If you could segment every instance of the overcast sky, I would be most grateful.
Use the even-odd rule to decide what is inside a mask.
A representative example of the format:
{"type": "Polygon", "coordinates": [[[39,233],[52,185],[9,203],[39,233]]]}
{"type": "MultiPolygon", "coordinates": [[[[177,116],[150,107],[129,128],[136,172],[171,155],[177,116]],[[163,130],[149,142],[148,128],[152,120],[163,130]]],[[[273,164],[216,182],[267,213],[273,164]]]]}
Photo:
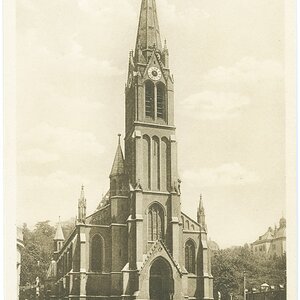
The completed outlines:
{"type": "MultiPolygon", "coordinates": [[[[283,78],[284,37],[283,0],[156,0],[162,39],[167,38],[170,55],[170,66],[175,79],[175,117],[177,130],[179,173],[182,180],[182,210],[195,218],[200,193],[203,194],[209,236],[222,247],[238,245],[253,241],[276,223],[285,212],[284,115],[285,104],[283,78]]],[[[109,185],[109,175],[117,144],[117,133],[124,133],[124,88],[128,63],[128,51],[134,48],[141,0],[17,0],[17,186],[18,224],[25,222],[30,226],[41,220],[57,221],[59,214],[63,220],[76,216],[81,184],[85,184],[88,212],[93,212],[109,185]]]]}

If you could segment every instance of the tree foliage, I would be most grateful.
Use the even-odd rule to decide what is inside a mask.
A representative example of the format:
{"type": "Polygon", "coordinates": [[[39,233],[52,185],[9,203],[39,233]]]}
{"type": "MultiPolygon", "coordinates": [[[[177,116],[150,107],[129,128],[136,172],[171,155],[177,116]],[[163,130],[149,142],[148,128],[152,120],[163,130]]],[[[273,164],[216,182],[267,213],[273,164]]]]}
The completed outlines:
{"type": "Polygon", "coordinates": [[[22,252],[21,270],[20,283],[22,285],[30,284],[34,284],[36,277],[39,277],[41,282],[44,282],[49,264],[52,258],[53,252],[53,240],[55,232],[55,227],[51,226],[47,220],[42,222],[38,222],[33,230],[29,230],[26,224],[23,225],[23,234],[24,248],[22,252]]]}
{"type": "Polygon", "coordinates": [[[277,285],[285,283],[286,269],[286,255],[280,256],[267,257],[266,255],[258,255],[253,253],[247,244],[243,247],[238,247],[221,250],[215,252],[212,258],[212,273],[214,277],[214,291],[220,291],[222,295],[222,299],[230,299],[229,295],[231,292],[235,295],[243,295],[244,279],[244,270],[246,273],[246,289],[256,288],[259,289],[260,285],[267,282],[270,285],[277,285]]]}
{"type": "MultiPolygon", "coordinates": [[[[38,222],[35,226],[33,230],[29,229],[26,224],[23,224],[23,234],[24,248],[22,252],[21,273],[20,278],[20,282],[21,286],[28,284],[34,284],[36,277],[39,277],[41,283],[45,283],[44,282],[48,268],[53,257],[54,245],[53,239],[56,231],[56,227],[50,225],[48,220],[46,221],[38,222]]],[[[65,237],[67,238],[74,228],[75,220],[71,219],[61,223],[65,237]]]]}

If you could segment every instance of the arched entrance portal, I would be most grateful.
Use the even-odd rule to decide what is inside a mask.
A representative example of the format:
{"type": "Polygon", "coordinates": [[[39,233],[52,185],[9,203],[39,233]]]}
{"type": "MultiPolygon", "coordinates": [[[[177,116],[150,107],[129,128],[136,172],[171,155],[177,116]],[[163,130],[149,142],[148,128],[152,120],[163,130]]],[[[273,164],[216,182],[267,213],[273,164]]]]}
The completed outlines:
{"type": "Polygon", "coordinates": [[[161,258],[157,258],[152,265],[150,271],[150,277],[149,288],[150,300],[172,300],[174,293],[174,288],[172,272],[171,268],[169,264],[165,259],[161,258]]]}

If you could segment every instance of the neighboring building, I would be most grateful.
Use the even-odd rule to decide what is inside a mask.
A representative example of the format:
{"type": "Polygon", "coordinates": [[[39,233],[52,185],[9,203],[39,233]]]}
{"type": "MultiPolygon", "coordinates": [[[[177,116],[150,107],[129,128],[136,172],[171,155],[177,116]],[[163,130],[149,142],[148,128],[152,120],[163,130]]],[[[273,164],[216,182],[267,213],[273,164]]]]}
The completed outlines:
{"type": "Polygon", "coordinates": [[[74,230],[66,240],[59,223],[54,241],[54,259],[49,266],[47,288],[49,297],[55,299],[142,299],[163,300],[196,299],[194,300],[213,299],[213,278],[211,274],[210,254],[207,244],[207,229],[202,199],[199,205],[196,221],[181,211],[180,182],[177,171],[177,145],[174,122],[174,82],[169,67],[169,54],[166,41],[162,47],[157,16],[155,0],[142,0],[135,51],[130,51],[129,59],[128,79],[125,90],[125,159],[121,148],[120,137],[110,175],[110,188],[93,214],[86,217],[86,202],[83,186],[78,203],[78,219],[74,230]]]}
{"type": "Polygon", "coordinates": [[[24,245],[23,240],[23,236],[22,229],[18,227],[17,228],[17,299],[19,299],[20,281],[21,263],[22,249],[23,251],[24,245]]]}
{"type": "Polygon", "coordinates": [[[266,233],[259,237],[259,239],[255,241],[255,242],[251,244],[251,248],[254,253],[262,254],[266,254],[270,256],[276,255],[279,256],[284,255],[282,254],[286,252],[286,219],[282,217],[280,220],[278,229],[276,225],[274,228],[269,227],[266,233]]]}

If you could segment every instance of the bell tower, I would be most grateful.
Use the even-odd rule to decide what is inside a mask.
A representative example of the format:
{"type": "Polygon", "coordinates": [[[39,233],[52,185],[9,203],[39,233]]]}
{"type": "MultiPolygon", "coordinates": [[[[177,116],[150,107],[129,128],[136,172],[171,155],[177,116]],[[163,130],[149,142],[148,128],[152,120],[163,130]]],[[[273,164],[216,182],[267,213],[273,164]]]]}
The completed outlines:
{"type": "Polygon", "coordinates": [[[156,242],[160,241],[168,249],[174,260],[181,264],[183,255],[181,244],[182,240],[180,198],[180,183],[177,170],[177,146],[174,122],[174,81],[169,68],[169,53],[166,40],[162,46],[155,0],[142,0],[135,49],[129,52],[128,76],[125,89],[125,169],[127,170],[130,187],[130,216],[128,220],[129,228],[128,246],[129,252],[129,270],[136,270],[141,266],[147,253],[156,242]]]}
{"type": "Polygon", "coordinates": [[[174,98],[173,94],[174,90],[173,86],[174,82],[169,69],[169,54],[166,41],[162,47],[155,0],[142,0],[135,50],[136,51],[130,51],[129,56],[128,77],[125,90],[125,94],[126,102],[125,107],[126,115],[125,152],[126,168],[129,172],[130,182],[133,186],[139,184],[143,190],[168,192],[176,189],[178,180],[177,169],[177,164],[176,143],[174,121],[174,98]]]}

